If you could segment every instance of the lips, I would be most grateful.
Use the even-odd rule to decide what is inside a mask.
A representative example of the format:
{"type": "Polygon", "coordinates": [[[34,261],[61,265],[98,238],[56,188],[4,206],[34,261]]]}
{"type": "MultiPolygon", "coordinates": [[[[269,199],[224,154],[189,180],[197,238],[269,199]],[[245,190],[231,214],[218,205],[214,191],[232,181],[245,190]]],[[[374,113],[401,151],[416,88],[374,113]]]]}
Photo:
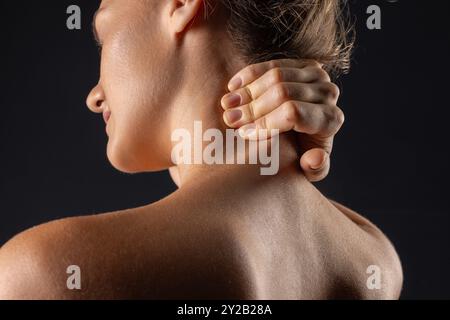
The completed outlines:
{"type": "Polygon", "coordinates": [[[106,111],[104,112],[103,113],[103,118],[105,122],[105,124],[107,124],[111,116],[111,112],[110,111],[106,111]]]}

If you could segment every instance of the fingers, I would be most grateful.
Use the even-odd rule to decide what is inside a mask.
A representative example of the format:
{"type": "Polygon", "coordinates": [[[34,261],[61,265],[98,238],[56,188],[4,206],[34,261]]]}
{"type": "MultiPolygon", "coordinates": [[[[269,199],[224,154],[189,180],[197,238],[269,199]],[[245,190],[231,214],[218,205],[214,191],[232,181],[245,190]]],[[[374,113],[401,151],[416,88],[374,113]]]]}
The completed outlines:
{"type": "Polygon", "coordinates": [[[309,66],[323,67],[321,66],[323,65],[313,60],[303,60],[283,59],[280,60],[274,60],[257,64],[251,65],[245,68],[236,74],[229,82],[228,87],[230,91],[234,91],[240,88],[244,87],[248,85],[259,78],[263,75],[270,70],[278,68],[295,68],[300,69],[309,66]]]}
{"type": "Polygon", "coordinates": [[[225,110],[224,120],[227,125],[233,128],[239,128],[239,134],[244,138],[252,140],[267,139],[276,134],[293,130],[299,133],[299,146],[302,153],[300,164],[308,180],[313,182],[322,180],[328,175],[330,168],[330,156],[332,149],[334,137],[344,123],[344,114],[337,104],[340,93],[339,89],[331,80],[327,72],[323,69],[323,65],[313,60],[294,60],[286,59],[267,62],[249,66],[238,73],[233,77],[229,84],[230,93],[222,98],[222,106],[225,110]]]}
{"type": "Polygon", "coordinates": [[[264,137],[265,131],[277,130],[281,133],[293,130],[298,132],[325,138],[333,136],[339,131],[344,121],[343,112],[337,107],[333,107],[326,105],[320,105],[298,101],[288,101],[275,109],[271,112],[259,118],[252,123],[240,126],[238,119],[236,127],[240,127],[239,132],[242,137],[252,140],[257,140],[264,137]],[[259,130],[263,133],[260,138],[259,130]]]}
{"type": "Polygon", "coordinates": [[[307,151],[303,154],[300,160],[300,164],[303,171],[307,179],[312,182],[317,182],[323,180],[328,174],[330,170],[330,155],[324,149],[316,148],[307,151]]]}
{"type": "Polygon", "coordinates": [[[294,68],[277,68],[269,70],[259,78],[248,85],[234,91],[224,96],[222,100],[222,106],[225,110],[231,108],[250,103],[252,101],[260,97],[272,88],[276,88],[277,85],[284,83],[299,83],[308,84],[314,82],[323,83],[325,94],[327,90],[334,93],[333,97],[339,96],[338,87],[331,83],[328,73],[320,67],[316,66],[308,66],[302,69],[294,68]]]}
{"type": "Polygon", "coordinates": [[[310,84],[296,83],[282,83],[273,86],[258,98],[237,108],[229,109],[224,112],[224,120],[227,125],[234,128],[253,122],[271,112],[283,104],[291,100],[298,101],[302,101],[310,103],[328,105],[335,105],[339,94],[339,91],[335,85],[331,83],[314,83],[310,84]]]}
{"type": "MultiPolygon", "coordinates": [[[[330,83],[330,78],[327,72],[320,67],[312,66],[308,66],[302,69],[294,68],[277,68],[269,70],[262,76],[248,85],[224,96],[222,103],[223,108],[226,109],[232,108],[240,105],[247,104],[261,96],[272,88],[281,83],[302,83],[306,84],[316,82],[324,83],[330,83]]],[[[330,90],[336,90],[336,88],[332,88],[330,90]]],[[[328,88],[324,88],[325,91],[328,88]]]]}

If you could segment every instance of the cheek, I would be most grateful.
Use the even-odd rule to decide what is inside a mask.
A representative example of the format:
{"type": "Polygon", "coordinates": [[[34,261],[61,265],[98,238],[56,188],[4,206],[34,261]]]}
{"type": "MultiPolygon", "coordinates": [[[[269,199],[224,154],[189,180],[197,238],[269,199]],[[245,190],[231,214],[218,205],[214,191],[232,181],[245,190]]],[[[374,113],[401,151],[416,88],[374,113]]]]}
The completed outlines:
{"type": "Polygon", "coordinates": [[[161,143],[165,124],[168,122],[168,112],[161,112],[160,108],[166,110],[171,96],[169,81],[166,77],[169,59],[158,54],[152,55],[150,46],[140,45],[140,39],[129,35],[118,34],[109,43],[104,45],[102,56],[101,73],[101,79],[107,99],[107,103],[112,113],[108,129],[110,140],[108,144],[108,156],[112,164],[118,169],[125,172],[135,172],[148,169],[148,161],[155,149],[161,149],[161,145],[156,144],[161,143]]]}
{"type": "Polygon", "coordinates": [[[126,31],[120,34],[117,34],[103,50],[102,63],[102,76],[108,101],[112,112],[121,113],[121,118],[125,119],[130,117],[122,114],[126,112],[134,113],[135,119],[145,115],[135,113],[147,111],[147,116],[152,115],[148,113],[159,105],[164,103],[164,95],[168,90],[167,68],[166,64],[168,59],[160,57],[150,45],[151,41],[145,41],[139,37],[129,35],[126,31]]]}

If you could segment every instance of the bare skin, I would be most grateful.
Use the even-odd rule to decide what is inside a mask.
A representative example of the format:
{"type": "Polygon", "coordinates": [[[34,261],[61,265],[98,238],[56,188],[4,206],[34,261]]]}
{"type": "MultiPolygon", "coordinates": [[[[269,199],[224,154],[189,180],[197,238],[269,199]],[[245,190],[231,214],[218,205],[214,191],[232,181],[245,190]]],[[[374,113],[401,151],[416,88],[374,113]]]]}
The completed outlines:
{"type": "MultiPolygon", "coordinates": [[[[139,208],[93,216],[64,219],[33,228],[15,237],[0,249],[0,299],[302,299],[363,298],[397,299],[400,293],[402,282],[401,266],[394,248],[383,234],[374,225],[354,212],[325,198],[308,180],[314,180],[314,174],[302,174],[298,165],[298,144],[294,133],[281,135],[281,162],[277,176],[260,176],[259,165],[181,165],[172,170],[180,187],[176,192],[158,202],[139,208]],[[72,291],[66,287],[68,265],[79,265],[82,271],[82,290],[72,291]],[[382,289],[368,290],[366,268],[376,264],[382,271],[382,289]]],[[[101,78],[87,100],[90,109],[106,116],[109,139],[108,156],[113,166],[124,172],[153,171],[170,168],[170,132],[179,127],[192,129],[193,120],[201,120],[210,128],[226,129],[216,102],[222,100],[222,108],[229,110],[222,96],[229,79],[245,66],[228,41],[219,12],[215,20],[204,21],[201,17],[201,1],[133,1],[104,0],[96,22],[103,48],[101,78]],[[161,50],[151,52],[155,46],[161,50]]],[[[341,124],[332,117],[320,116],[329,112],[335,114],[337,97],[324,89],[324,77],[305,85],[298,77],[288,95],[273,100],[273,83],[265,89],[261,86],[251,88],[269,93],[259,104],[266,112],[252,113],[256,118],[244,118],[241,123],[228,125],[238,127],[254,122],[258,125],[271,123],[283,131],[294,130],[313,140],[329,143],[341,124]],[[314,103],[308,99],[320,102],[322,113],[307,113],[310,117],[291,116],[299,106],[314,103]],[[270,115],[272,120],[260,120],[270,115]],[[307,98],[305,92],[314,93],[307,98]]],[[[328,150],[319,144],[317,148],[305,148],[302,168],[318,167],[321,173],[329,164],[328,150]]],[[[245,87],[259,79],[260,84],[267,80],[264,72],[254,74],[254,79],[242,81],[245,87]]],[[[321,67],[308,63],[309,76],[321,67]]],[[[305,67],[296,66],[295,77],[305,73],[305,67]]],[[[248,105],[251,99],[243,94],[241,104],[248,105]]]]}
{"type": "Polygon", "coordinates": [[[356,215],[350,219],[337,209],[304,179],[299,179],[292,167],[288,167],[275,178],[263,178],[252,168],[221,172],[185,187],[158,203],[142,208],[117,213],[58,221],[31,230],[17,237],[1,250],[2,290],[1,298],[22,299],[42,298],[47,299],[122,299],[126,298],[157,299],[195,298],[214,299],[274,299],[397,298],[400,290],[399,269],[395,252],[382,234],[373,225],[356,215]],[[83,290],[70,292],[66,287],[66,267],[72,264],[80,265],[83,274],[83,290]],[[378,265],[383,269],[383,291],[370,291],[365,286],[367,277],[365,270],[372,264],[378,265]],[[209,196],[192,198],[192,194],[209,196]],[[245,202],[241,200],[241,194],[246,194],[245,202]],[[256,183],[263,185],[255,190],[256,183]]]}

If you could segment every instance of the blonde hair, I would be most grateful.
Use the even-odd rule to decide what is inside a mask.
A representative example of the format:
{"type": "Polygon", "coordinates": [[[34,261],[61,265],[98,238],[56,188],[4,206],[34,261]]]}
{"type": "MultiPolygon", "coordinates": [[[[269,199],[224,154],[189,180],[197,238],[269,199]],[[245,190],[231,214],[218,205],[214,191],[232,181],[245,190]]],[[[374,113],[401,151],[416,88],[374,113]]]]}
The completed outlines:
{"type": "Polygon", "coordinates": [[[326,70],[336,76],[348,71],[350,67],[350,60],[355,38],[353,28],[349,21],[346,0],[205,0],[205,9],[215,9],[218,4],[230,13],[227,27],[231,38],[237,48],[249,63],[255,63],[280,58],[313,59],[323,63],[326,70]]]}

